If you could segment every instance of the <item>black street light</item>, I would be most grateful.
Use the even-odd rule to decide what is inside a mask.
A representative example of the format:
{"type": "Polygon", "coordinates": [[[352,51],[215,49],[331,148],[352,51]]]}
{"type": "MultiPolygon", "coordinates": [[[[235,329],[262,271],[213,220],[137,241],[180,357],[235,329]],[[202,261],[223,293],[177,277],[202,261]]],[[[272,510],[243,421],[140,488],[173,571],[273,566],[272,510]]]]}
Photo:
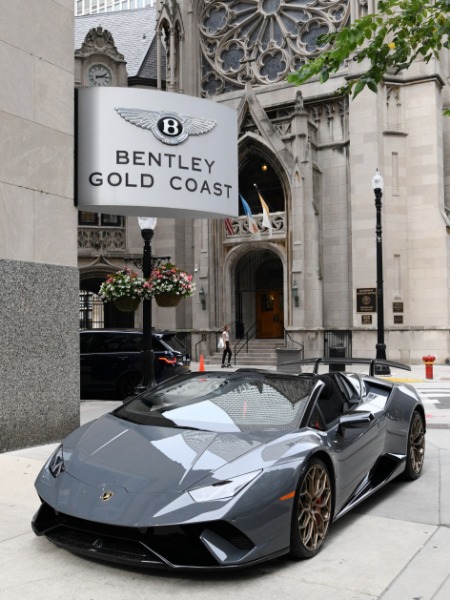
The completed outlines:
{"type": "MultiPolygon", "coordinates": [[[[384,339],[384,301],[383,278],[382,236],[381,212],[382,204],[382,196],[384,184],[383,178],[377,169],[372,181],[372,185],[375,196],[376,218],[376,249],[377,271],[377,332],[376,359],[386,360],[386,347],[384,339]]],[[[381,375],[390,375],[390,370],[387,365],[379,364],[375,364],[375,373],[381,375]]]]}
{"type": "MultiPolygon", "coordinates": [[[[152,338],[152,299],[143,298],[143,342],[141,355],[142,365],[142,370],[141,381],[136,389],[136,393],[143,391],[149,387],[153,387],[156,383],[154,368],[154,362],[152,338]]],[[[142,270],[144,279],[150,278],[152,267],[151,242],[153,237],[157,219],[148,217],[138,217],[139,226],[141,230],[141,234],[144,241],[142,270]]]]}

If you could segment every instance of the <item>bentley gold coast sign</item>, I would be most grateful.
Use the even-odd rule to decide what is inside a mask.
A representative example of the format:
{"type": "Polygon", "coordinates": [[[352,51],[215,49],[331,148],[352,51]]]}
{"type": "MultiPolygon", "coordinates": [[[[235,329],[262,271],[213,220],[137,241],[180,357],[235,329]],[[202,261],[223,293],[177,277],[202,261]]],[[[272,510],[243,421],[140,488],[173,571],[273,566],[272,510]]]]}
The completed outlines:
{"type": "Polygon", "coordinates": [[[238,215],[237,115],[234,110],[211,101],[173,93],[125,88],[84,88],[77,91],[77,156],[76,203],[79,210],[124,215],[164,217],[221,217],[238,215]]]}

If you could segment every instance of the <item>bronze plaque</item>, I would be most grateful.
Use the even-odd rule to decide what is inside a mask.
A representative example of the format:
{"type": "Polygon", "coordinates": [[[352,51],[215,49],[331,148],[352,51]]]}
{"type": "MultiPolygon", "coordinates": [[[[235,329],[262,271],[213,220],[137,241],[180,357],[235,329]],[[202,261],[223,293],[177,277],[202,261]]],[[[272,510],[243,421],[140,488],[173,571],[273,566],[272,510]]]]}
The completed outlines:
{"type": "Polygon", "coordinates": [[[394,315],[394,324],[403,324],[403,315],[394,315]]]}
{"type": "Polygon", "coordinates": [[[364,325],[371,325],[372,323],[372,315],[370,314],[363,314],[361,317],[361,323],[364,325]]]}
{"type": "Polygon", "coordinates": [[[404,306],[403,302],[393,302],[393,312],[396,313],[403,313],[404,311],[404,306]]]}
{"type": "Polygon", "coordinates": [[[371,313],[376,312],[376,288],[360,288],[356,290],[357,296],[357,312],[361,313],[371,313]]]}

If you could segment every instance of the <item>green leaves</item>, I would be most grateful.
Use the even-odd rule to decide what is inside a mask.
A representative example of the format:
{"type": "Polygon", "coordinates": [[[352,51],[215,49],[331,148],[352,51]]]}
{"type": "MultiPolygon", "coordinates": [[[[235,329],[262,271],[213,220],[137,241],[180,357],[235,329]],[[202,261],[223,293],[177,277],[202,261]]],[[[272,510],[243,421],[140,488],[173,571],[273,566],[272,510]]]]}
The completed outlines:
{"type": "Polygon", "coordinates": [[[449,0],[382,0],[378,4],[378,14],[367,15],[337,32],[327,34],[320,37],[320,44],[324,44],[324,50],[316,57],[288,76],[288,81],[299,86],[317,75],[321,83],[328,81],[330,74],[338,72],[345,60],[353,59],[359,64],[368,59],[368,67],[365,73],[358,78],[348,81],[341,90],[356,97],[366,86],[375,93],[387,70],[392,70],[397,73],[409,68],[415,59],[420,58],[427,62],[443,48],[449,46],[450,26],[448,15],[450,5],[449,0]]]}
{"type": "MultiPolygon", "coordinates": [[[[375,93],[377,92],[377,84],[374,80],[370,79],[367,82],[367,87],[372,91],[375,93]]],[[[356,93],[355,94],[356,96],[356,93]]]]}
{"type": "Polygon", "coordinates": [[[366,84],[367,83],[363,80],[359,80],[356,84],[353,91],[353,95],[356,96],[362,91],[366,84]]]}
{"type": "Polygon", "coordinates": [[[326,69],[324,69],[320,74],[320,83],[325,83],[329,78],[329,71],[326,69]]]}

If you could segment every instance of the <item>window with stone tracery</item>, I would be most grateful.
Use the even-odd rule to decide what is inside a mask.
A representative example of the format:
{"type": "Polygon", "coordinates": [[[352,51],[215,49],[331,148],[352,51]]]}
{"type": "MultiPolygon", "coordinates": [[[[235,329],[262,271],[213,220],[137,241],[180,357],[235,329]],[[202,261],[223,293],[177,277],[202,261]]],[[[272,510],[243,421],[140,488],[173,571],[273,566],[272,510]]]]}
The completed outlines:
{"type": "Polygon", "coordinates": [[[348,22],[350,7],[349,0],[204,0],[200,23],[200,28],[202,51],[202,90],[204,95],[211,96],[243,87],[248,78],[254,86],[275,83],[286,79],[288,73],[296,70],[310,58],[319,54],[324,49],[318,43],[317,38],[322,34],[337,30],[348,22]]]}

